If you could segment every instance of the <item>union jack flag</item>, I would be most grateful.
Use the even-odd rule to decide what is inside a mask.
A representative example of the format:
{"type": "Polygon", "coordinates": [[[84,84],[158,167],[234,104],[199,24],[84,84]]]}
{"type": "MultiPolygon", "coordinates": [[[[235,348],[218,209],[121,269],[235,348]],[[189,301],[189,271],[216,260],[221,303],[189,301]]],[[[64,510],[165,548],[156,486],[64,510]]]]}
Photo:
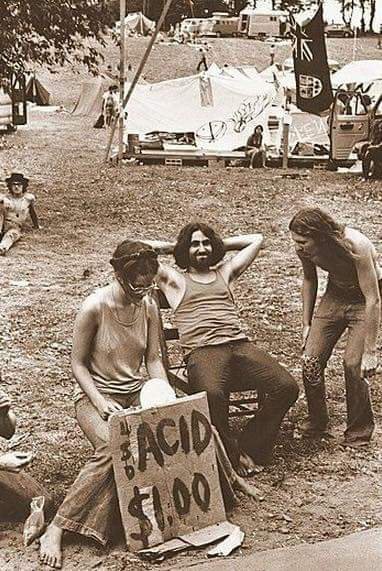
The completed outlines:
{"type": "Polygon", "coordinates": [[[293,40],[293,56],[296,81],[296,98],[297,106],[302,110],[311,113],[320,114],[328,109],[333,99],[327,56],[324,33],[323,10],[322,3],[320,3],[316,13],[311,19],[302,25],[297,22],[292,14],[289,15],[290,29],[293,40]]]}
{"type": "Polygon", "coordinates": [[[291,12],[289,16],[290,22],[290,30],[293,36],[292,41],[292,46],[294,57],[300,60],[313,61],[314,58],[313,53],[309,44],[313,44],[313,40],[305,33],[300,25],[296,21],[292,13],[291,12]]]}

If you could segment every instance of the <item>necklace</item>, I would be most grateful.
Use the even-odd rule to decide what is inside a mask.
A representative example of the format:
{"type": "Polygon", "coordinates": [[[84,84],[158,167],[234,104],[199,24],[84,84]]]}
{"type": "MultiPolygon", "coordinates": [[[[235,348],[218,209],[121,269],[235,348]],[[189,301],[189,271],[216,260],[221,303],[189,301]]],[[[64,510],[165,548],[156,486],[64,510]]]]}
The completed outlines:
{"type": "Polygon", "coordinates": [[[138,318],[141,312],[142,307],[141,303],[137,304],[131,303],[124,305],[119,302],[116,295],[116,290],[120,295],[121,286],[116,282],[114,282],[111,287],[112,302],[111,311],[115,319],[121,324],[125,326],[130,326],[134,324],[138,318]],[[124,315],[121,315],[121,309],[126,310],[124,315]]]}

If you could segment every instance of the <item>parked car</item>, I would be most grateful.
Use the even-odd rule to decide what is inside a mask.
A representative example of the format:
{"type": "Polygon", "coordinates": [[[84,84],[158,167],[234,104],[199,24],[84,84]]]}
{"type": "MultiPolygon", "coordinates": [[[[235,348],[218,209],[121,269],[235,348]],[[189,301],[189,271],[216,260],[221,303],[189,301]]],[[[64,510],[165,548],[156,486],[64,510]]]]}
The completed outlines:
{"type": "Polygon", "coordinates": [[[238,27],[239,17],[231,17],[227,14],[216,14],[211,18],[207,19],[206,23],[202,26],[200,34],[205,36],[226,37],[230,37],[237,36],[238,32],[238,27]]]}
{"type": "Polygon", "coordinates": [[[330,24],[325,27],[325,33],[327,37],[341,37],[346,38],[353,37],[354,35],[354,31],[348,26],[341,24],[330,24]]]}

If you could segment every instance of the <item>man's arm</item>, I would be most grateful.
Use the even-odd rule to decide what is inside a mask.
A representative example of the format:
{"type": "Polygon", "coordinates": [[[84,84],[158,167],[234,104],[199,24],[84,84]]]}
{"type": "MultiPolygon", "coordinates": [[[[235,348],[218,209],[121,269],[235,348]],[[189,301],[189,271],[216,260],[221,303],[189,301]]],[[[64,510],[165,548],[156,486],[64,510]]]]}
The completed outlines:
{"type": "MultiPolygon", "coordinates": [[[[160,262],[156,278],[156,282],[158,286],[165,295],[170,306],[174,309],[176,308],[184,294],[185,286],[184,276],[180,272],[168,265],[160,262]]],[[[170,242],[158,240],[139,240],[150,246],[160,255],[172,255],[174,252],[175,242],[170,242]]]]}
{"type": "Polygon", "coordinates": [[[220,270],[227,282],[230,283],[245,271],[255,259],[261,249],[263,242],[263,235],[258,233],[259,234],[254,234],[238,236],[223,239],[223,243],[226,251],[240,250],[239,252],[221,266],[220,270]]]}
{"type": "Polygon", "coordinates": [[[304,276],[302,290],[303,312],[302,348],[304,351],[309,334],[317,295],[318,281],[316,266],[311,262],[300,257],[300,260],[302,264],[304,276]]]}
{"type": "Polygon", "coordinates": [[[159,334],[160,330],[159,310],[157,305],[154,300],[151,300],[148,312],[149,318],[147,345],[145,355],[145,364],[150,378],[159,378],[164,380],[168,380],[161,356],[161,351],[159,334]]]}
{"type": "Polygon", "coordinates": [[[354,260],[361,290],[365,298],[365,334],[364,351],[361,366],[361,374],[364,376],[371,376],[375,374],[377,365],[377,355],[376,350],[379,327],[380,323],[381,301],[378,284],[377,276],[374,263],[373,248],[370,242],[365,238],[355,245],[355,252],[356,256],[354,260]]]}
{"type": "Polygon", "coordinates": [[[158,255],[170,255],[174,254],[175,242],[164,241],[160,240],[148,240],[144,239],[139,241],[150,246],[156,251],[158,255]]]}
{"type": "Polygon", "coordinates": [[[40,227],[38,217],[35,209],[33,204],[32,203],[29,207],[29,211],[30,215],[34,228],[39,229],[40,229],[40,227]]]}

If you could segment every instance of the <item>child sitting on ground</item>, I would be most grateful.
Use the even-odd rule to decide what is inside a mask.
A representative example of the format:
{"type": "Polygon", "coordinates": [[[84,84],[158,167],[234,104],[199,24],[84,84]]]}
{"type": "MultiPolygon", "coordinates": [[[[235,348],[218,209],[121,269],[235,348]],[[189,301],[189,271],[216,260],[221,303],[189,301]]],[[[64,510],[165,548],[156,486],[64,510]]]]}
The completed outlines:
{"type": "Polygon", "coordinates": [[[5,255],[12,245],[22,237],[22,228],[29,214],[31,218],[34,228],[38,229],[40,228],[36,212],[34,208],[35,197],[32,193],[26,192],[30,181],[20,173],[12,173],[11,176],[5,179],[9,192],[5,195],[0,195],[0,226],[1,232],[0,251],[0,255],[5,255]]]}

